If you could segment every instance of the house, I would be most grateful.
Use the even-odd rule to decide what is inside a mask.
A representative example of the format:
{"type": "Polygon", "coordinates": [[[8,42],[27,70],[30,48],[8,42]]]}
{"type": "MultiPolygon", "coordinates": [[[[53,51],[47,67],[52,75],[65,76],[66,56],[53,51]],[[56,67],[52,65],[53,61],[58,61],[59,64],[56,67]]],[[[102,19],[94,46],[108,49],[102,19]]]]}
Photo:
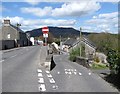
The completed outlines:
{"type": "Polygon", "coordinates": [[[8,49],[16,47],[20,46],[18,47],[20,47],[29,45],[28,44],[28,40],[26,34],[27,33],[25,33],[17,26],[12,25],[10,22],[10,20],[6,19],[5,19],[3,24],[2,25],[1,29],[2,29],[0,32],[1,37],[0,35],[1,39],[0,37],[0,49],[8,49]]]}
{"type": "MultiPolygon", "coordinates": [[[[86,58],[90,58],[89,59],[94,57],[92,56],[94,56],[96,51],[96,47],[95,47],[94,43],[93,43],[88,39],[86,37],[82,37],[82,39],[81,44],[85,46],[85,54],[86,58]]],[[[68,52],[77,47],[80,47],[80,41],[81,40],[77,39],[70,38],[66,40],[63,44],[65,51],[67,51],[68,52]]]]}

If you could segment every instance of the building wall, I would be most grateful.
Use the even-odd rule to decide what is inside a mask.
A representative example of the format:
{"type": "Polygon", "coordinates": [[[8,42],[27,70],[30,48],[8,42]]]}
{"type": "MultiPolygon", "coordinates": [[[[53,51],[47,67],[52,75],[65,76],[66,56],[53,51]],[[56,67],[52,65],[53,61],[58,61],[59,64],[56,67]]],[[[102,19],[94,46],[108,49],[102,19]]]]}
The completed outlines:
{"type": "Polygon", "coordinates": [[[12,48],[16,47],[15,46],[15,41],[13,40],[0,40],[0,50],[4,50],[12,48]]]}
{"type": "Polygon", "coordinates": [[[2,40],[16,40],[14,39],[19,40],[19,32],[10,26],[3,26],[2,29],[2,40]],[[8,34],[10,34],[10,38],[8,38],[8,34]]]}

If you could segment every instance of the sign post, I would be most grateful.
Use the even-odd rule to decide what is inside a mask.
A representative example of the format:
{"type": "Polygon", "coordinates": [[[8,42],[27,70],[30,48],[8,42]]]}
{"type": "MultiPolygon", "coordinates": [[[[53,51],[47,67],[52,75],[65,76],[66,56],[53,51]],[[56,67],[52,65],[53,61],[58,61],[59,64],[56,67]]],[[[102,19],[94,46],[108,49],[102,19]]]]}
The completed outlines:
{"type": "Polygon", "coordinates": [[[44,40],[45,38],[45,43],[44,41],[45,47],[47,45],[47,41],[49,29],[48,27],[43,27],[42,29],[44,40]]]}

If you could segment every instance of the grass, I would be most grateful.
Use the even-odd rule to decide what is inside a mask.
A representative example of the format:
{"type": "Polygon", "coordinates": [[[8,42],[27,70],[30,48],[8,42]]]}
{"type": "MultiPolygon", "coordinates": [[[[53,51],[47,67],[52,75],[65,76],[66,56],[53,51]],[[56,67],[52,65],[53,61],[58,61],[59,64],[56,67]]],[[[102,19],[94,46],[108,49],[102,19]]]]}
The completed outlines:
{"type": "Polygon", "coordinates": [[[105,64],[97,63],[93,63],[91,67],[93,69],[108,69],[108,68],[105,64]]]}

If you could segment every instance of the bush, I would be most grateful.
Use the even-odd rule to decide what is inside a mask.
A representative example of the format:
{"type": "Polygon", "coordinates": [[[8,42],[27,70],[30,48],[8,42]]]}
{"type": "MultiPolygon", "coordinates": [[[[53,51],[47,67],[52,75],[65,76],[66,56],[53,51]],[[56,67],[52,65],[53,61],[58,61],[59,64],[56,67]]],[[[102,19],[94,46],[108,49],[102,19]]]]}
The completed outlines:
{"type": "Polygon", "coordinates": [[[120,56],[118,52],[119,51],[112,50],[114,49],[109,49],[107,56],[109,56],[107,58],[108,64],[109,62],[109,67],[111,71],[111,73],[116,74],[120,73],[120,64],[119,59],[120,61],[120,56]]]}
{"type": "Polygon", "coordinates": [[[72,49],[70,52],[70,60],[72,61],[76,61],[76,56],[79,56],[80,52],[80,48],[74,48],[76,49],[72,49]]]}
{"type": "MultiPolygon", "coordinates": [[[[75,62],[76,61],[76,57],[79,56],[80,56],[80,47],[77,47],[73,49],[70,51],[70,57],[69,58],[70,60],[75,62]]],[[[81,48],[81,53],[84,58],[85,55],[85,48],[83,44],[81,48]]]]}
{"type": "Polygon", "coordinates": [[[99,63],[100,61],[98,57],[95,57],[95,62],[99,63]]]}
{"type": "Polygon", "coordinates": [[[104,64],[93,63],[92,66],[93,69],[104,69],[109,68],[104,64]]]}

